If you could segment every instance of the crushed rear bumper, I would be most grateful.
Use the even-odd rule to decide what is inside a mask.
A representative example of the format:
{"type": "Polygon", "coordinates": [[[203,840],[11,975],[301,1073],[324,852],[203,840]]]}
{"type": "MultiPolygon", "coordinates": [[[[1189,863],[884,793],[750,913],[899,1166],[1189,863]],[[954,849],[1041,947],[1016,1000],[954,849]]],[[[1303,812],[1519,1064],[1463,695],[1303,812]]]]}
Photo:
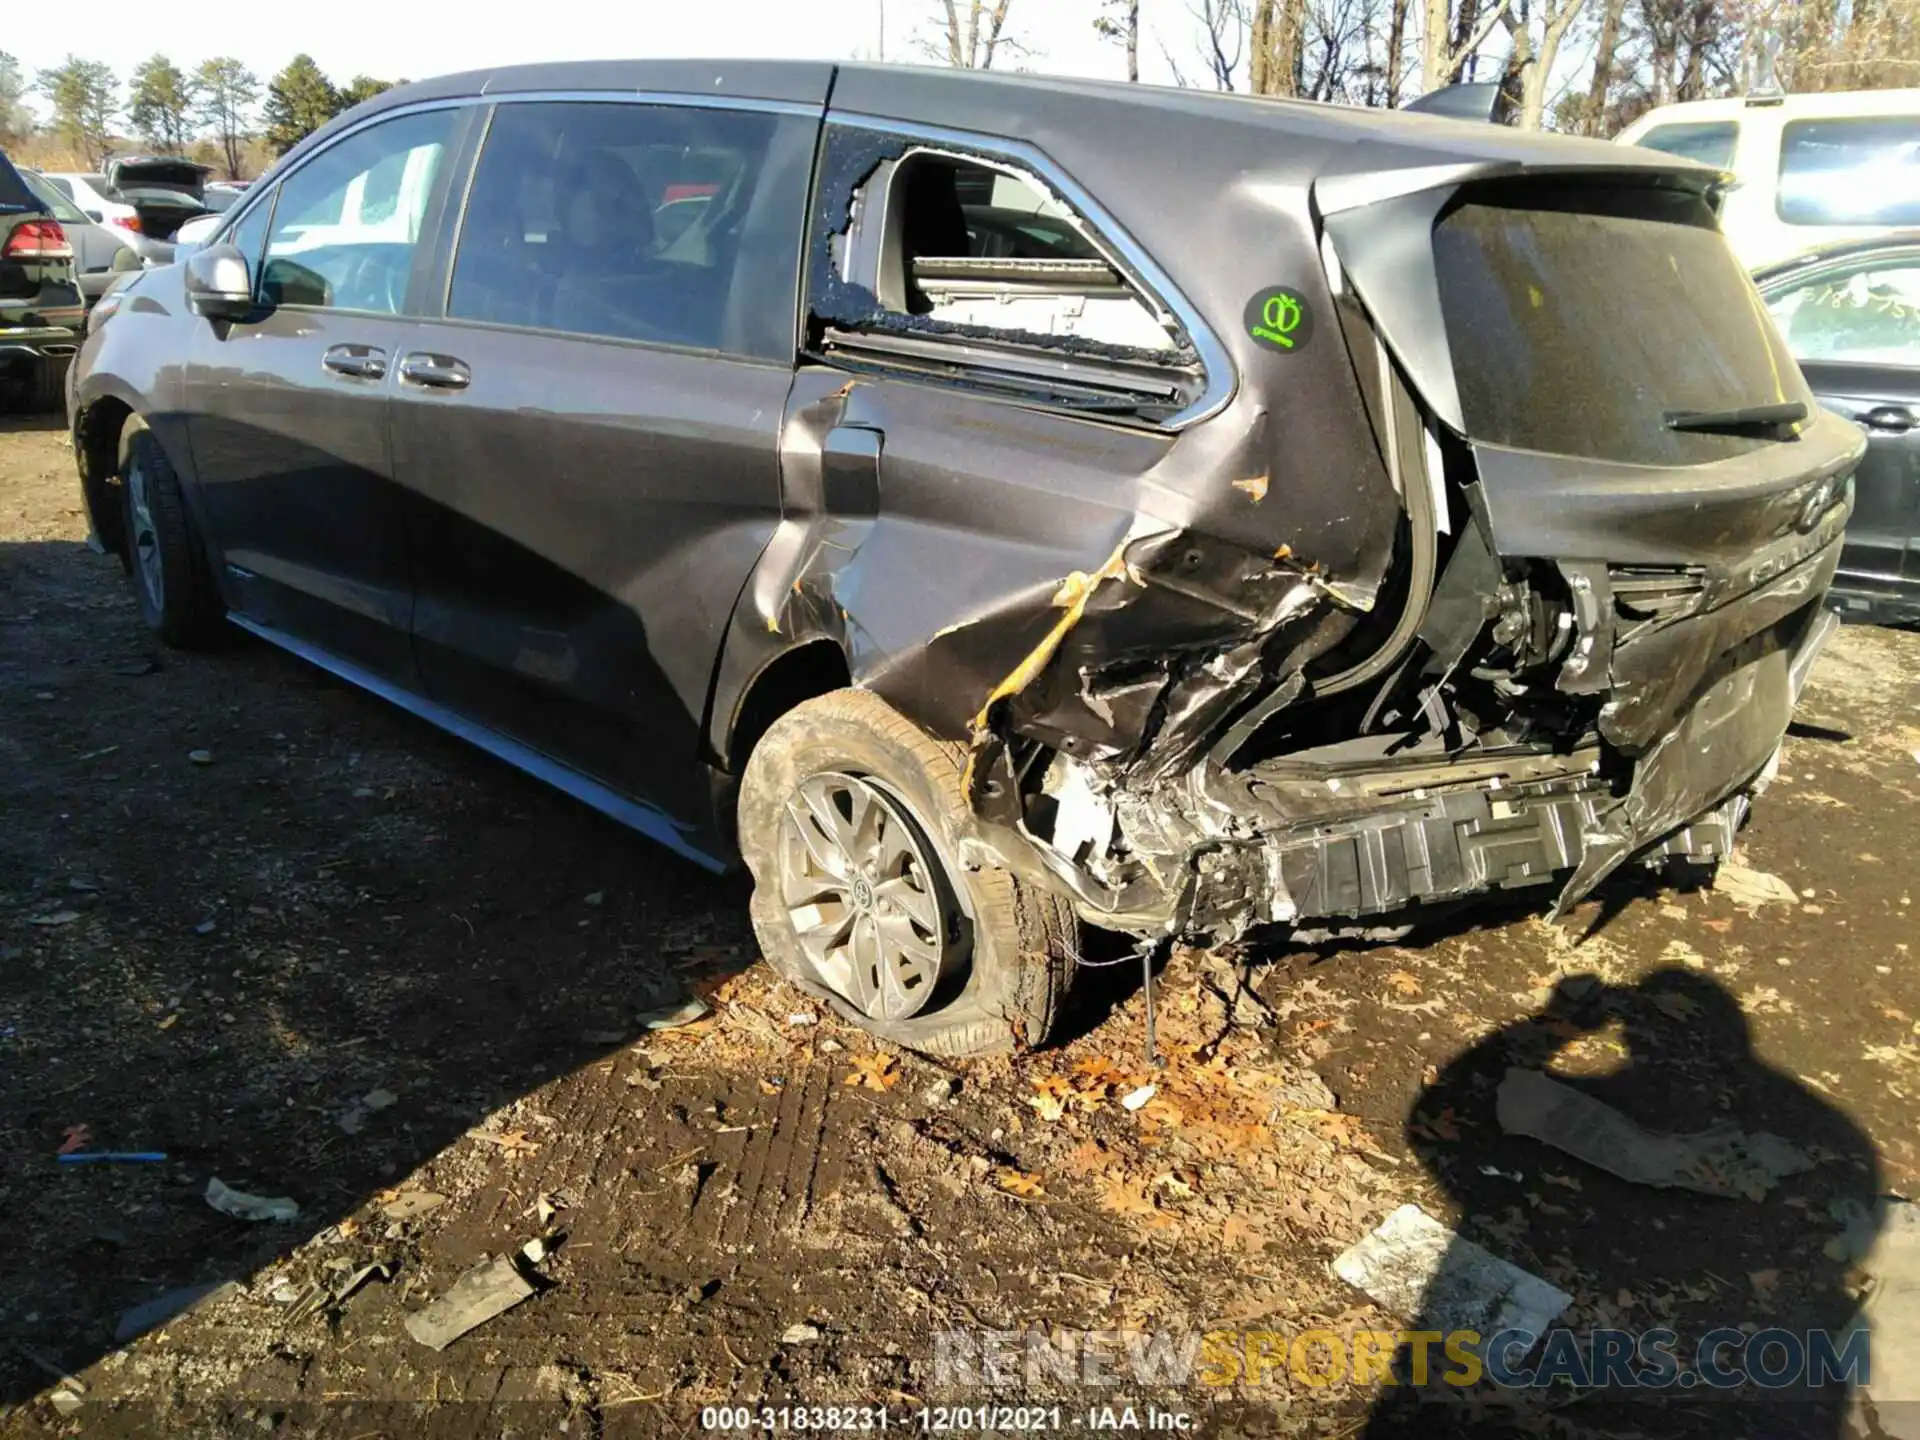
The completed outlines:
{"type": "Polygon", "coordinates": [[[1290,767],[1284,759],[1236,771],[1202,765],[1151,790],[1111,795],[1112,816],[1063,812],[1064,828],[1079,832],[1114,823],[1137,841],[1151,834],[1159,863],[1124,877],[1101,877],[1026,832],[984,836],[995,857],[1070,893],[1086,920],[1135,933],[1235,935],[1256,924],[1375,916],[1517,887],[1559,884],[1558,908],[1567,909],[1623,864],[1661,865],[1673,857],[1705,865],[1727,858],[1752,798],[1770,780],[1795,704],[1815,660],[1839,622],[1820,604],[1839,553],[1838,533],[1816,556],[1743,597],[1617,649],[1612,658],[1614,674],[1626,678],[1657,662],[1690,691],[1676,721],[1634,756],[1601,737],[1565,754],[1479,752],[1450,761],[1384,765],[1335,775],[1290,767]]]}

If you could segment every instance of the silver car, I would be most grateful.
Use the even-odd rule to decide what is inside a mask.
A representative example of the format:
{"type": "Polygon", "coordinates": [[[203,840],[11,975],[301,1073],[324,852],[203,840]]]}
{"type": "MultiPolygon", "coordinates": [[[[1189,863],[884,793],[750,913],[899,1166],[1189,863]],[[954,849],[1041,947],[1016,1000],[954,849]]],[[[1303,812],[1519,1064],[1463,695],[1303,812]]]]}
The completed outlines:
{"type": "Polygon", "coordinates": [[[22,168],[19,172],[28,189],[47,206],[61,226],[74,252],[74,269],[83,300],[89,311],[118,275],[142,268],[142,257],[128,238],[113,227],[94,222],[40,172],[22,168]]]}

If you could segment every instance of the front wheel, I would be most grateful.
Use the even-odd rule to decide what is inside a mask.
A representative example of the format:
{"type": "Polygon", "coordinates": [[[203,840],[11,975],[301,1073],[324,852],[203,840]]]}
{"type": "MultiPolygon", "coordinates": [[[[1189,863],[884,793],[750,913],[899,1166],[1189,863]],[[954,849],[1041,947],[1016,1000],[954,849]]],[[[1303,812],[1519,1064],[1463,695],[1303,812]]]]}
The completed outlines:
{"type": "Polygon", "coordinates": [[[214,640],[222,610],[173,465],[151,431],[137,421],[130,421],[121,442],[120,487],[124,503],[123,535],[142,620],[150,630],[172,646],[201,649],[214,640]]]}
{"type": "Polygon", "coordinates": [[[763,954],[783,977],[885,1040],[935,1055],[958,1058],[1041,1044],[1055,1025],[1075,964],[1079,926],[1067,902],[997,869],[964,870],[955,861],[965,816],[960,784],[964,751],[929,738],[872,693],[845,689],[806,702],[778,720],[755,748],[743,775],[739,803],[739,844],[755,883],[751,915],[763,954]]]}

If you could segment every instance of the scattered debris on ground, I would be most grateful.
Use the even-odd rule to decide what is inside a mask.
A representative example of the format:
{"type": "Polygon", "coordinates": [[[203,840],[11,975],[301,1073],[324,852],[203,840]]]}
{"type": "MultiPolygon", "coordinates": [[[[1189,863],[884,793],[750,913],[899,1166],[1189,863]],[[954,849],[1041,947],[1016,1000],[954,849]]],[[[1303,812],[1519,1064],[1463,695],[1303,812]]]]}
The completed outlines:
{"type": "Polygon", "coordinates": [[[216,1177],[209,1180],[204,1197],[213,1208],[237,1219],[252,1222],[289,1222],[298,1218],[300,1211],[296,1202],[286,1197],[265,1198],[231,1188],[216,1177]]]}
{"type": "Polygon", "coordinates": [[[496,1256],[485,1260],[462,1275],[448,1292],[405,1320],[405,1329],[416,1341],[436,1351],[443,1350],[460,1337],[532,1296],[536,1289],[507,1256],[496,1256]]]}
{"type": "Polygon", "coordinates": [[[1539,1335],[1572,1303],[1573,1296],[1459,1236],[1411,1202],[1393,1211],[1379,1227],[1334,1260],[1335,1273],[1386,1309],[1423,1329],[1445,1332],[1472,1330],[1486,1338],[1512,1328],[1539,1335]]]}
{"type": "Polygon", "coordinates": [[[1540,1140],[1624,1180],[1649,1186],[1683,1188],[1705,1194],[1759,1200],[1782,1178],[1808,1170],[1813,1162],[1781,1137],[1765,1132],[1747,1133],[1727,1124],[1689,1135],[1651,1133],[1611,1106],[1538,1071],[1510,1067],[1497,1092],[1498,1119],[1503,1131],[1540,1140]]]}

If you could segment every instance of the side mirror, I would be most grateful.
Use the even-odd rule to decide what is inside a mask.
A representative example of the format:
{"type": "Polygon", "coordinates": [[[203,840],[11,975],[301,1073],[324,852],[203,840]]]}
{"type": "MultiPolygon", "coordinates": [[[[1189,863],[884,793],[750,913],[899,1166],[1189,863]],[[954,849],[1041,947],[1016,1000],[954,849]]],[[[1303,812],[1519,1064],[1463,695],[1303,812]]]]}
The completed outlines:
{"type": "Polygon", "coordinates": [[[218,227],[224,217],[219,214],[206,214],[187,221],[179,227],[173,238],[175,259],[182,259],[193,250],[200,247],[218,227]]]}
{"type": "Polygon", "coordinates": [[[250,314],[255,307],[252,279],[246,258],[237,248],[222,244],[197,250],[186,259],[184,283],[189,306],[195,314],[212,319],[238,320],[250,314]]]}

